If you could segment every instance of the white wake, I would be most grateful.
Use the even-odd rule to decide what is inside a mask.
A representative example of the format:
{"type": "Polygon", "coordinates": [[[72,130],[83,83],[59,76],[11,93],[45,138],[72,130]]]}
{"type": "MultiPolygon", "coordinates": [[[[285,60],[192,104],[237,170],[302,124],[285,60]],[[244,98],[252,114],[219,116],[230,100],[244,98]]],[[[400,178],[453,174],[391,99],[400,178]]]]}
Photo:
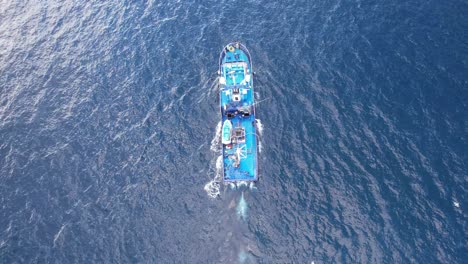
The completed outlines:
{"type": "MultiPolygon", "coordinates": [[[[220,144],[221,138],[221,132],[222,124],[223,123],[219,122],[216,128],[215,134],[212,140],[211,139],[211,144],[210,149],[218,155],[215,162],[214,175],[213,179],[204,186],[204,190],[207,192],[208,196],[212,198],[216,198],[220,193],[221,184],[222,176],[222,153],[221,155],[222,149],[220,144]]],[[[210,171],[214,171],[211,168],[210,171]]]]}
{"type": "Polygon", "coordinates": [[[264,129],[264,128],[263,124],[262,124],[260,119],[256,119],[256,126],[258,130],[258,145],[259,153],[261,153],[263,148],[262,146],[262,142],[261,141],[264,129]]]}

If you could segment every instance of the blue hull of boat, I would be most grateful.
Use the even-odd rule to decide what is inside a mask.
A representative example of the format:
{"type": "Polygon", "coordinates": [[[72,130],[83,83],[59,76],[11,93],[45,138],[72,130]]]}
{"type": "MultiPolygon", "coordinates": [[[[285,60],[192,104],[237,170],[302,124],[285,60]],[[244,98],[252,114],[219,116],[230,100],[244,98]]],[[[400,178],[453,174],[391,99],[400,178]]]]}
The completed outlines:
{"type": "Polygon", "coordinates": [[[222,128],[225,133],[231,131],[231,141],[227,135],[223,135],[223,178],[225,182],[235,182],[254,181],[258,180],[258,155],[255,110],[252,63],[250,54],[246,47],[238,42],[227,44],[221,53],[219,63],[220,103],[222,119],[222,123],[227,125],[226,129],[222,128]],[[228,129],[231,123],[233,129],[228,129]]]}

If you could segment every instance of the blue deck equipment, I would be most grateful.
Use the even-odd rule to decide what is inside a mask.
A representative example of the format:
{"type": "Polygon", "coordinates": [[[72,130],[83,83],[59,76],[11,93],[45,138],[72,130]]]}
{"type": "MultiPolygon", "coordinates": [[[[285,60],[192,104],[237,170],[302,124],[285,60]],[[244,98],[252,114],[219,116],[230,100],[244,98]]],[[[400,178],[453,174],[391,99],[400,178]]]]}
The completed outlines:
{"type": "Polygon", "coordinates": [[[250,53],[244,45],[238,42],[233,42],[224,47],[220,55],[219,66],[220,107],[223,126],[222,130],[223,160],[223,178],[225,182],[235,182],[254,181],[258,180],[257,141],[253,84],[253,78],[252,63],[250,53]]]}

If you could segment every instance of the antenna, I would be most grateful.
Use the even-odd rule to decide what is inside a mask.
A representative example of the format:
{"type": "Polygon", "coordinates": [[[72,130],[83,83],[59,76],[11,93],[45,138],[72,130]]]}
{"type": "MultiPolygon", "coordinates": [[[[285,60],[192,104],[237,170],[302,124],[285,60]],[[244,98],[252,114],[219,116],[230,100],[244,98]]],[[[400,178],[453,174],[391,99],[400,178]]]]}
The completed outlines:
{"type": "Polygon", "coordinates": [[[271,97],[264,99],[254,103],[254,105],[256,105],[264,101],[271,99],[271,97]]]}

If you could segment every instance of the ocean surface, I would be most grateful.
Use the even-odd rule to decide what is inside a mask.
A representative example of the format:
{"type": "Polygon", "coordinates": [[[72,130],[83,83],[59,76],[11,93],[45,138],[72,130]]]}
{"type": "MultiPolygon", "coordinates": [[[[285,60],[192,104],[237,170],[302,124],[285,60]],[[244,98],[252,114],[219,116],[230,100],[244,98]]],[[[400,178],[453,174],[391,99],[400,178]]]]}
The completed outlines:
{"type": "Polygon", "coordinates": [[[0,263],[466,263],[468,256],[467,196],[468,144],[468,1],[456,0],[345,1],[341,0],[273,1],[37,1],[0,0],[0,263]],[[233,40],[241,40],[252,53],[260,139],[260,181],[255,185],[233,189],[220,183],[219,112],[217,86],[218,57],[222,47],[233,40]]]}

